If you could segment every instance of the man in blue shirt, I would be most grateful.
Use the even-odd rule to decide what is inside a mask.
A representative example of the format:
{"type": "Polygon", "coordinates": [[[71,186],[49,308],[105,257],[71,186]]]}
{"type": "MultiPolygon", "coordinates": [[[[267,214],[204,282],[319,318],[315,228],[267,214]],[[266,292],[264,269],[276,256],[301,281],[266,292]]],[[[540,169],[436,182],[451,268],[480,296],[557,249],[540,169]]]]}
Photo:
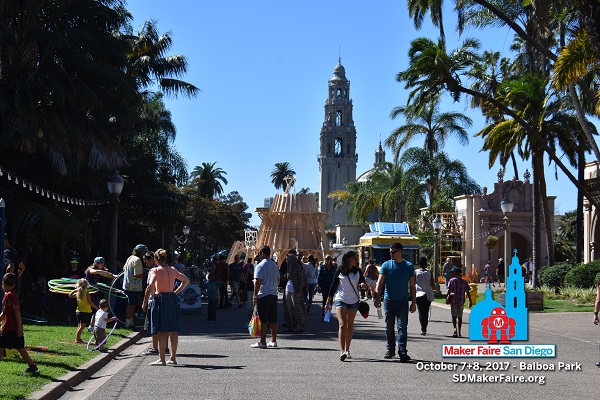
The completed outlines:
{"type": "Polygon", "coordinates": [[[261,332],[260,341],[251,345],[252,348],[277,348],[276,338],[278,329],[277,314],[278,289],[280,278],[278,266],[270,257],[271,249],[267,246],[263,246],[260,250],[259,254],[262,261],[255,267],[254,276],[255,281],[253,303],[257,309],[261,324],[261,332]],[[266,343],[267,324],[270,325],[272,339],[270,343],[266,343]]]}
{"type": "Polygon", "coordinates": [[[416,299],[415,276],[414,267],[412,263],[402,258],[403,245],[397,242],[390,245],[390,254],[392,259],[384,262],[380,269],[380,274],[377,283],[374,303],[375,307],[381,307],[381,302],[380,297],[383,292],[383,303],[385,315],[386,327],[387,351],[384,357],[387,359],[393,358],[395,354],[395,332],[394,323],[395,321],[398,332],[398,353],[401,362],[408,362],[410,358],[407,353],[407,336],[408,314],[409,309],[408,300],[409,288],[411,300],[410,311],[413,314],[416,310],[416,299]]]}

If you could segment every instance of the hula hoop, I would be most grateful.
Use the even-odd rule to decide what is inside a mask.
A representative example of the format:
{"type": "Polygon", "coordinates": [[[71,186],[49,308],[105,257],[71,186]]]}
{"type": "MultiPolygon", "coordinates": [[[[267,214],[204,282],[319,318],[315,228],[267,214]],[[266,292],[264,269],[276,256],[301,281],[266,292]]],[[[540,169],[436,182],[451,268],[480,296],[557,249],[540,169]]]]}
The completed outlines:
{"type": "Polygon", "coordinates": [[[42,318],[35,316],[31,315],[22,313],[21,315],[21,319],[24,320],[36,323],[45,323],[49,322],[44,318],[42,318]]]}
{"type": "Polygon", "coordinates": [[[115,323],[113,327],[109,333],[101,343],[100,343],[94,348],[90,350],[89,347],[92,340],[93,338],[94,340],[94,335],[91,336],[87,343],[86,348],[89,351],[94,351],[98,349],[105,344],[107,340],[112,334],[116,327],[117,327],[118,321],[115,321],[115,323]]]}

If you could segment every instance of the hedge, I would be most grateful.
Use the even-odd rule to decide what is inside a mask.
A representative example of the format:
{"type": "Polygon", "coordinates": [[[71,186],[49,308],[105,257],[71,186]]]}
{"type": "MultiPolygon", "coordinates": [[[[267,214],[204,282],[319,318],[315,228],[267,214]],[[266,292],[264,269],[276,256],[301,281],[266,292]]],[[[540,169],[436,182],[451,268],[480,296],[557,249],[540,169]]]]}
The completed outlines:
{"type": "Polygon", "coordinates": [[[545,285],[552,288],[558,288],[564,286],[565,280],[565,275],[576,265],[566,262],[543,266],[538,272],[538,285],[545,285]]]}
{"type": "Polygon", "coordinates": [[[574,267],[565,275],[564,281],[565,285],[568,285],[581,288],[589,288],[594,287],[596,277],[600,272],[600,260],[596,260],[585,264],[574,267]]]}

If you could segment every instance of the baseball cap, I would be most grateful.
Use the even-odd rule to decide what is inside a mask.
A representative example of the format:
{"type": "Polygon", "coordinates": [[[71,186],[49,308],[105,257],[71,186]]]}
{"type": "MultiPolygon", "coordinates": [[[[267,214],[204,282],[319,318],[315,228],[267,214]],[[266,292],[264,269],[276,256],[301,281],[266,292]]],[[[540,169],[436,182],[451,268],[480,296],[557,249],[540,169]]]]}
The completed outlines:
{"type": "Polygon", "coordinates": [[[139,245],[135,246],[135,250],[136,252],[140,252],[144,253],[148,251],[147,247],[143,244],[137,244],[139,245]]]}
{"type": "Polygon", "coordinates": [[[460,268],[456,266],[454,266],[451,270],[452,273],[457,272],[462,272],[461,268],[460,268]]]}
{"type": "Polygon", "coordinates": [[[97,257],[94,259],[94,263],[101,264],[105,264],[105,259],[102,257],[97,257]]]}

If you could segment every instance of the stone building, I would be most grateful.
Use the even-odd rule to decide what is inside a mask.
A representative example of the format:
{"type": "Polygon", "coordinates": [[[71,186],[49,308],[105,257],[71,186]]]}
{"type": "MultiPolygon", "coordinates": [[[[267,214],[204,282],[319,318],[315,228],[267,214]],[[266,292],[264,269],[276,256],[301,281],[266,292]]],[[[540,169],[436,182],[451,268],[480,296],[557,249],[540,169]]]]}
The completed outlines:
{"type": "MultiPolygon", "coordinates": [[[[590,204],[588,200],[584,197],[584,263],[586,263],[600,258],[600,250],[597,250],[595,247],[600,244],[600,229],[596,207],[590,204]]],[[[586,163],[585,172],[585,183],[591,195],[596,201],[600,201],[600,178],[599,169],[600,163],[594,161],[586,163]]]]}
{"type": "MultiPolygon", "coordinates": [[[[455,197],[455,221],[446,221],[443,225],[450,225],[454,224],[462,241],[461,263],[467,272],[471,273],[475,269],[481,278],[485,263],[491,259],[494,270],[500,257],[505,258],[505,241],[504,216],[500,204],[504,197],[508,196],[514,205],[513,210],[508,216],[510,223],[510,237],[511,249],[516,249],[521,265],[527,257],[532,258],[533,228],[532,206],[533,202],[533,186],[530,181],[530,174],[527,170],[524,175],[524,181],[517,179],[503,181],[504,171],[498,173],[498,182],[494,183],[494,190],[490,194],[485,186],[482,195],[466,195],[455,197]],[[498,237],[497,243],[491,248],[486,247],[486,238],[491,235],[498,237]]],[[[541,242],[538,250],[541,254],[541,265],[547,264],[548,258],[544,225],[541,225],[541,242]]],[[[557,196],[548,196],[548,205],[551,215],[551,229],[554,234],[554,203],[557,196]]],[[[445,236],[442,232],[442,243],[445,236]]]]}
{"type": "Polygon", "coordinates": [[[320,175],[319,206],[319,211],[329,214],[328,222],[332,227],[338,224],[347,224],[346,209],[334,209],[335,200],[328,197],[329,193],[338,190],[344,190],[347,182],[356,180],[356,169],[358,158],[356,151],[356,131],[353,118],[353,105],[350,96],[350,81],[346,78],[345,71],[340,59],[334,70],[333,76],[328,83],[328,96],[325,102],[325,118],[320,134],[320,153],[318,157],[320,175]]]}

